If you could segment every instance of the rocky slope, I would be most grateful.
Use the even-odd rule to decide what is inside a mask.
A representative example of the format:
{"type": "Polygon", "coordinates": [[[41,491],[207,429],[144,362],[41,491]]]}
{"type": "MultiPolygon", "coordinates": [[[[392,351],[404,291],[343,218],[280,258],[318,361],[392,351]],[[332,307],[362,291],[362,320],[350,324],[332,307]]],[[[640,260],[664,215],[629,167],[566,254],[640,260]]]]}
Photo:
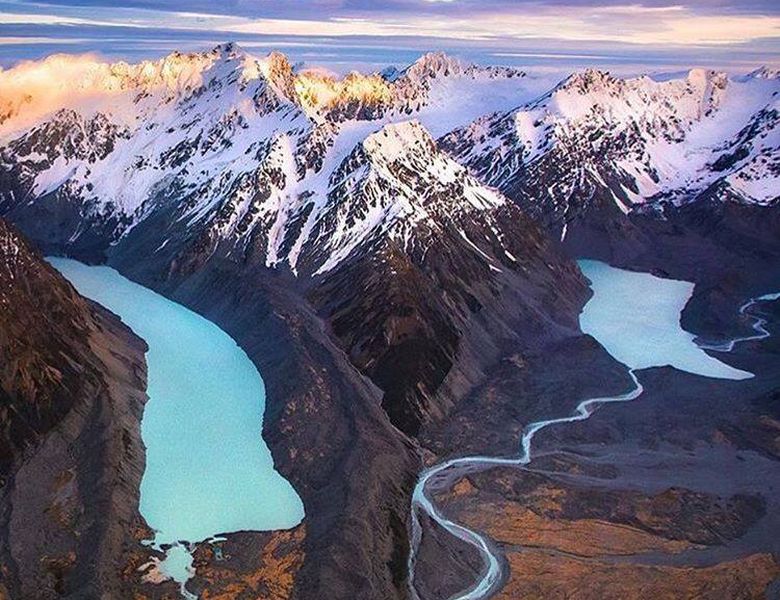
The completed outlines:
{"type": "MultiPolygon", "coordinates": [[[[575,313],[586,293],[578,274],[534,224],[509,202],[478,184],[464,169],[439,153],[431,137],[416,123],[389,126],[365,140],[348,166],[354,169],[333,197],[350,200],[343,219],[349,220],[365,206],[388,204],[378,233],[362,241],[344,265],[316,279],[308,296],[329,322],[353,363],[384,391],[383,404],[394,424],[408,434],[417,435],[420,424],[446,416],[451,405],[481,377],[480,369],[496,359],[506,343],[529,346],[576,330],[575,313]],[[349,282],[362,282],[359,290],[349,282]],[[556,303],[548,301],[556,293],[556,303]]],[[[330,249],[330,260],[338,259],[341,249],[330,249]]],[[[325,237],[338,245],[338,233],[329,233],[325,237]]]]}
{"type": "Polygon", "coordinates": [[[0,498],[0,596],[8,598],[50,598],[122,595],[127,589],[123,569],[138,550],[143,527],[136,512],[144,457],[138,424],[145,400],[145,345],[109,313],[87,302],[10,227],[0,220],[0,399],[0,475],[2,479],[0,498]]]}

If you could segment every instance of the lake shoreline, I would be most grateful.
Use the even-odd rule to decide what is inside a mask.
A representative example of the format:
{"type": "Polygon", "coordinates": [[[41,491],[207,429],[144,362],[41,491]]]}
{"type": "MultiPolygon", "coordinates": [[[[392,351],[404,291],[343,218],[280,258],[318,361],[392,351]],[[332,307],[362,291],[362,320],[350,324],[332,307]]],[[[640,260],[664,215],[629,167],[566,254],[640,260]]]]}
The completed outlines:
{"type": "Polygon", "coordinates": [[[154,531],[153,548],[166,548],[166,559],[154,563],[162,578],[169,577],[180,583],[184,597],[191,597],[184,584],[192,577],[192,546],[229,532],[251,530],[283,530],[297,526],[303,518],[303,506],[289,484],[274,471],[270,452],[257,434],[261,429],[265,394],[261,377],[244,352],[219,328],[193,312],[125,278],[109,267],[92,267],[67,259],[48,259],[84,295],[108,307],[148,343],[149,395],[140,428],[146,448],[146,467],[141,483],[140,513],[154,531]]]}

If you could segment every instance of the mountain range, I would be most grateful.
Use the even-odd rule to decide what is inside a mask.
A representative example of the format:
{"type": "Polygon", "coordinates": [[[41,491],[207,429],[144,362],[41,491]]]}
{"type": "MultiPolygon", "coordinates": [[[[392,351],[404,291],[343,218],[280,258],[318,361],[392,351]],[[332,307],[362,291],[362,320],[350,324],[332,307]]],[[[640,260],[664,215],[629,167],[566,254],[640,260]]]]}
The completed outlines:
{"type": "MultiPolygon", "coordinates": [[[[306,524],[293,531],[227,535],[224,561],[207,547],[198,550],[193,588],[207,598],[256,597],[259,582],[281,581],[267,597],[407,598],[410,583],[426,597],[447,597],[472,580],[480,565],[462,546],[433,529],[415,583],[406,579],[410,493],[423,466],[471,447],[504,451],[524,421],[552,403],[552,389],[597,381],[619,386],[625,379],[600,346],[579,331],[578,315],[591,292],[574,259],[587,257],[696,282],[696,291],[682,317],[687,329],[714,338],[740,330],[734,316],[742,301],[778,281],[780,261],[780,74],[766,67],[738,76],[698,69],[679,75],[621,78],[595,69],[560,78],[546,73],[468,64],[441,53],[426,54],[407,68],[337,76],[324,70],[295,68],[283,54],[255,57],[233,43],[132,65],[62,55],[0,71],[0,216],[16,229],[0,229],[5,286],[17,291],[19,270],[9,243],[22,248],[45,294],[22,284],[23,300],[9,299],[25,316],[8,316],[9,324],[47,322],[36,303],[51,292],[48,313],[70,315],[61,353],[42,353],[46,335],[24,325],[37,358],[59,372],[63,354],[98,368],[90,383],[125,376],[93,357],[95,346],[114,345],[137,362],[141,343],[99,308],[81,299],[41,261],[38,251],[106,265],[215,321],[245,349],[265,380],[268,397],[264,434],[279,470],[295,487],[306,505],[306,524]],[[123,341],[95,342],[94,327],[123,341]],[[517,397],[527,410],[517,416],[517,397]]],[[[49,597],[85,597],[94,592],[158,599],[177,592],[170,582],[155,585],[138,575],[141,526],[133,492],[111,497],[134,530],[111,532],[115,545],[103,556],[121,576],[96,585],[82,552],[63,543],[55,549],[22,536],[2,558],[9,597],[23,597],[31,580],[49,597]],[[18,564],[47,564],[43,555],[63,566],[27,575],[18,564]]],[[[13,541],[11,507],[21,505],[27,455],[44,457],[46,432],[74,415],[83,394],[74,392],[52,407],[47,395],[35,395],[30,440],[2,440],[8,482],[0,499],[0,536],[13,541]]],[[[750,390],[749,431],[769,409],[759,402],[778,374],[750,390]]],[[[15,334],[0,339],[8,364],[30,354],[15,344],[15,334]]],[[[128,448],[141,447],[137,421],[125,429],[128,448]]],[[[653,535],[671,535],[677,513],[655,529],[653,535]]],[[[132,384],[134,398],[145,390],[141,368],[132,384]]],[[[144,454],[136,451],[128,466],[137,477],[144,454]]],[[[38,528],[49,519],[42,510],[27,517],[38,528]]],[[[98,428],[81,434],[91,444],[106,434],[98,428]]],[[[620,499],[634,509],[646,501],[625,493],[620,499]]],[[[698,437],[682,427],[680,449],[698,437]]],[[[61,487],[38,502],[61,503],[61,487]]],[[[650,526],[637,517],[623,523],[647,531],[650,526]]],[[[770,444],[760,450],[776,462],[779,451],[770,444]]],[[[681,494],[673,503],[704,501],[681,494]]],[[[2,430],[13,427],[6,411],[2,430]]],[[[766,551],[765,539],[750,550],[766,551]]]]}

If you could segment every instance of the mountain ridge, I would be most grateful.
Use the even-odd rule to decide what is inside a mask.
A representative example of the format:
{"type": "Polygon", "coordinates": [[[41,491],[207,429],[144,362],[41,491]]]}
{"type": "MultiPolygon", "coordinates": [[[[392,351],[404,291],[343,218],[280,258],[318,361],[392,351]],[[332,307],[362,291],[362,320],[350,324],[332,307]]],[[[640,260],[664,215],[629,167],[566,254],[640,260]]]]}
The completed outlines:
{"type": "Polygon", "coordinates": [[[495,186],[564,237],[566,223],[587,210],[591,201],[612,202],[621,212],[653,210],[665,203],[685,204],[719,186],[722,199],[772,206],[779,201],[780,132],[777,127],[779,86],[775,80],[751,77],[740,80],[728,78],[722,73],[693,68],[684,79],[656,81],[646,76],[630,79],[619,79],[603,71],[592,69],[572,75],[539,99],[510,112],[488,115],[441,138],[442,147],[486,184],[495,186]]]}

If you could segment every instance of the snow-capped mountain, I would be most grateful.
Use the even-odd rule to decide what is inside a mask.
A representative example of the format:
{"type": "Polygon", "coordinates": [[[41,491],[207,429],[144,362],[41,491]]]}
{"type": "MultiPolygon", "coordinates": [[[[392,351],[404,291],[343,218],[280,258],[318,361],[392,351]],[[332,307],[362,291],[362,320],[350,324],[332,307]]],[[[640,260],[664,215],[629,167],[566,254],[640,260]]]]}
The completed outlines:
{"type": "Polygon", "coordinates": [[[780,105],[780,80],[767,68],[742,78],[729,79],[725,74],[695,69],[684,78],[658,81],[646,76],[633,79],[620,79],[595,69],[575,74],[537,100],[510,111],[488,115],[443,137],[442,146],[457,160],[466,165],[483,182],[496,187],[562,233],[565,224],[593,203],[609,202],[625,213],[636,208],[686,203],[703,195],[765,205],[777,204],[780,194],[780,134],[778,112],[780,105]]]}
{"type": "Polygon", "coordinates": [[[439,398],[446,377],[452,377],[460,390],[473,373],[460,371],[463,357],[474,357],[468,369],[496,354],[500,339],[519,336],[528,341],[570,330],[586,287],[576,268],[515,205],[440,150],[433,138],[457,125],[465,125],[489,108],[505,109],[537,96],[550,82],[512,69],[475,67],[440,54],[426,55],[392,79],[354,73],[340,79],[320,71],[294,69],[278,52],[258,59],[229,44],[201,54],[175,54],[154,63],[106,65],[87,59],[54,58],[0,74],[9,84],[0,86],[4,105],[13,107],[0,129],[0,210],[49,252],[66,252],[90,260],[107,261],[124,272],[174,285],[217,264],[228,264],[257,285],[277,276],[290,283],[330,325],[353,363],[385,392],[383,402],[395,425],[413,433],[426,421],[445,415],[452,400],[439,398]],[[31,84],[68,67],[72,72],[50,96],[38,94],[31,84]],[[557,303],[544,302],[555,287],[561,290],[557,303]],[[28,89],[22,102],[8,90],[28,89]]]}
{"type": "Polygon", "coordinates": [[[320,272],[327,271],[347,257],[358,247],[390,240],[402,246],[407,253],[423,252],[432,244],[441,228],[464,221],[485,220],[485,226],[490,227],[491,212],[505,204],[505,199],[477,182],[464,168],[438,151],[432,138],[419,122],[408,121],[389,125],[370,135],[357,146],[331,174],[323,203],[315,208],[301,233],[301,238],[312,242],[317,254],[306,258],[320,272]]]}
{"type": "MultiPolygon", "coordinates": [[[[329,174],[361,141],[390,122],[416,118],[436,136],[462,126],[443,138],[443,146],[483,182],[498,188],[530,210],[564,221],[590,199],[608,194],[624,212],[636,204],[661,201],[682,202],[706,191],[766,204],[776,202],[778,182],[777,73],[767,67],[735,80],[714,72],[694,70],[685,78],[657,81],[647,77],[623,80],[595,70],[577,73],[547,92],[550,81],[514,69],[468,65],[440,53],[429,54],[391,77],[353,73],[341,78],[316,70],[295,71],[279,52],[257,59],[230,43],[204,53],[171,55],[156,62],[106,64],[93,59],[58,56],[0,73],[0,135],[3,187],[1,200],[6,210],[24,198],[54,195],[80,198],[86,210],[118,222],[116,236],[142,216],[161,189],[180,189],[199,212],[244,181],[270,160],[290,160],[284,189],[294,202],[285,201],[285,216],[301,212],[293,206],[300,195],[327,194],[329,174]]],[[[270,262],[275,262],[278,249],[269,247],[270,262]]],[[[281,223],[273,228],[278,242],[281,223]]]]}
{"type": "Polygon", "coordinates": [[[443,89],[456,85],[478,89],[486,80],[513,91],[513,99],[529,94],[523,73],[512,69],[478,68],[439,54],[425,55],[391,83],[378,75],[349,74],[343,80],[315,71],[295,72],[282,54],[274,53],[258,60],[234,45],[224,45],[202,54],[173,54],[157,62],[104,64],[93,60],[56,57],[2,73],[2,101],[8,116],[0,127],[0,206],[4,213],[53,211],[62,216],[60,237],[72,246],[89,245],[95,236],[115,245],[148,217],[162,210],[200,235],[201,243],[230,253],[259,255],[268,266],[285,266],[297,272],[301,260],[310,274],[332,269],[356,247],[384,234],[413,243],[415,224],[429,224],[432,209],[447,217],[475,207],[484,208],[503,202],[468,176],[463,168],[439,154],[421,122],[442,120],[468,122],[469,112],[484,108],[481,96],[465,107],[443,89]],[[390,167],[402,154],[409,154],[416,188],[390,167]],[[446,210],[425,204],[430,197],[445,198],[459,185],[458,194],[449,200],[466,198],[464,208],[453,205],[446,210]],[[35,88],[34,84],[50,77],[59,83],[52,93],[35,88]],[[63,69],[72,75],[64,79],[57,76],[63,69]]]}
{"type": "Polygon", "coordinates": [[[156,62],[106,64],[89,57],[56,56],[0,73],[0,211],[37,226],[42,214],[56,214],[62,244],[105,251],[153,215],[166,214],[168,235],[159,240],[157,251],[173,237],[197,237],[197,247],[243,259],[250,255],[268,265],[316,275],[334,268],[357,248],[384,238],[403,239],[407,249],[431,243],[440,220],[462,213],[487,214],[505,200],[481,185],[497,189],[561,235],[569,222],[593,204],[617,212],[656,211],[704,196],[765,205],[775,204],[780,194],[780,134],[777,130],[780,83],[774,70],[763,68],[740,78],[698,69],[678,79],[622,79],[594,70],[576,73],[550,89],[551,80],[511,68],[473,66],[440,53],[427,54],[405,69],[383,74],[351,73],[342,78],[317,69],[294,69],[281,53],[256,58],[230,43],[204,53],[172,54],[156,62]],[[430,138],[444,134],[439,143],[452,159],[444,158],[430,138]],[[414,187],[405,178],[405,169],[414,174],[414,187]],[[468,176],[457,163],[464,165],[479,182],[468,176]]]}

